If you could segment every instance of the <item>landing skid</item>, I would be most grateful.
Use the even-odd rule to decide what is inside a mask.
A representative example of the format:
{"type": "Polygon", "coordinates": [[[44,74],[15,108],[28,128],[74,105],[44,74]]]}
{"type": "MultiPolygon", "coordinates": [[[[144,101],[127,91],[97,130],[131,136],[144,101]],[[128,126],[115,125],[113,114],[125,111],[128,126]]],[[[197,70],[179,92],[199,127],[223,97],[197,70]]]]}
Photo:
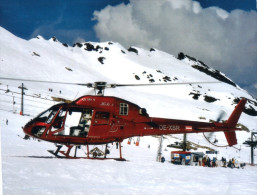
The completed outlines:
{"type": "Polygon", "coordinates": [[[56,153],[52,150],[48,150],[48,152],[55,156],[56,158],[67,159],[83,159],[98,160],[110,160],[123,161],[127,161],[126,159],[122,158],[123,159],[117,158],[100,158],[84,157],[77,157],[67,156],[69,157],[65,156],[61,156],[57,154],[54,154],[56,153]]]}
{"type": "Polygon", "coordinates": [[[77,157],[76,155],[78,146],[75,146],[75,152],[74,156],[70,156],[70,152],[73,147],[74,146],[68,145],[66,145],[68,149],[67,149],[66,153],[65,151],[61,151],[62,145],[56,145],[57,148],[56,151],[52,150],[46,150],[57,158],[75,159],[82,159],[99,160],[111,160],[122,161],[126,161],[126,159],[124,158],[122,158],[121,148],[121,144],[119,141],[120,158],[106,158],[106,153],[103,158],[99,157],[89,157],[89,149],[87,144],[87,156],[85,157],[77,157]]]}
{"type": "Polygon", "coordinates": [[[47,150],[47,151],[55,156],[55,157],[60,158],[67,158],[65,156],[61,156],[57,154],[52,150],[47,150]]]}

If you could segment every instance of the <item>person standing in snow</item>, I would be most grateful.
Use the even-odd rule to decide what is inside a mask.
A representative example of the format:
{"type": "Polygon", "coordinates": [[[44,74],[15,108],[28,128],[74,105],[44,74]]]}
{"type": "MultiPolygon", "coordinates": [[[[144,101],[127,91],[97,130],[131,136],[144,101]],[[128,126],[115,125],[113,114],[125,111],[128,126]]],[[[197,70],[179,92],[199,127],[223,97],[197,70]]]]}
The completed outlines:
{"type": "Polygon", "coordinates": [[[228,163],[227,167],[233,168],[232,164],[232,160],[230,159],[228,163]]]}
{"type": "Polygon", "coordinates": [[[185,158],[182,158],[182,165],[186,165],[186,161],[185,158]]]}
{"type": "Polygon", "coordinates": [[[227,167],[226,158],[224,158],[223,165],[223,167],[227,167]]]}
{"type": "Polygon", "coordinates": [[[221,159],[221,166],[224,167],[225,167],[225,158],[223,156],[221,159]]]}
{"type": "Polygon", "coordinates": [[[216,158],[214,156],[212,162],[212,167],[216,167],[216,158]]]}
{"type": "Polygon", "coordinates": [[[202,166],[206,166],[206,157],[203,157],[202,162],[202,166]]]}
{"type": "Polygon", "coordinates": [[[233,157],[232,160],[231,167],[235,168],[235,159],[233,157]]]}
{"type": "Polygon", "coordinates": [[[179,156],[179,164],[182,165],[182,158],[183,157],[179,156]]]}
{"type": "Polygon", "coordinates": [[[206,158],[206,166],[209,167],[210,167],[210,159],[208,155],[206,158]]]}
{"type": "Polygon", "coordinates": [[[199,158],[198,163],[199,166],[202,166],[202,160],[203,159],[199,158]]]}

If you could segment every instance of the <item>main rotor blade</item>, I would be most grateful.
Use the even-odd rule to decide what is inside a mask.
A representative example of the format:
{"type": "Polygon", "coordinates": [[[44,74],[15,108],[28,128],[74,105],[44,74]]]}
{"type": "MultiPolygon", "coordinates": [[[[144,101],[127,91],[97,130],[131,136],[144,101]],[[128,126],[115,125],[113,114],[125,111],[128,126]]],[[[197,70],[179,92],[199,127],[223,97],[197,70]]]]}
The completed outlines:
{"type": "Polygon", "coordinates": [[[14,78],[0,77],[0,80],[10,80],[17,81],[32,82],[45,83],[60,84],[64,84],[75,85],[79,85],[83,86],[92,87],[92,83],[76,83],[64,82],[48,81],[42,80],[38,80],[26,79],[14,78]]]}
{"type": "Polygon", "coordinates": [[[155,83],[143,84],[110,84],[106,86],[112,88],[118,87],[137,86],[154,86],[169,85],[178,85],[193,84],[203,84],[218,83],[222,83],[218,81],[209,81],[207,82],[186,82],[170,83],[157,83],[153,84],[155,83]]]}
{"type": "Polygon", "coordinates": [[[177,85],[196,84],[201,84],[216,83],[220,83],[220,81],[216,81],[198,82],[186,82],[168,83],[159,83],[137,84],[108,84],[105,82],[84,83],[80,83],[62,82],[53,81],[37,80],[28,79],[14,78],[0,77],[0,80],[11,80],[16,81],[33,82],[44,83],[61,84],[76,85],[85,86],[89,88],[100,89],[110,88],[123,87],[127,87],[146,86],[158,86],[173,85],[177,85]]]}

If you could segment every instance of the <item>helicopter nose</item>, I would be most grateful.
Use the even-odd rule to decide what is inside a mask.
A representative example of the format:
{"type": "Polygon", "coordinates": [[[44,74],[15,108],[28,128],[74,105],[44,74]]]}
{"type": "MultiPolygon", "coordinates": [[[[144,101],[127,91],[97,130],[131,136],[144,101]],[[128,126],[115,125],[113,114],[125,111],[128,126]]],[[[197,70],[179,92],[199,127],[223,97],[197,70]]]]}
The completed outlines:
{"type": "Polygon", "coordinates": [[[27,126],[23,127],[23,132],[27,135],[31,135],[31,127],[25,127],[27,126]]]}
{"type": "Polygon", "coordinates": [[[23,130],[26,135],[38,138],[42,136],[42,135],[46,129],[46,126],[36,125],[32,125],[34,126],[25,126],[23,129],[23,130]]]}

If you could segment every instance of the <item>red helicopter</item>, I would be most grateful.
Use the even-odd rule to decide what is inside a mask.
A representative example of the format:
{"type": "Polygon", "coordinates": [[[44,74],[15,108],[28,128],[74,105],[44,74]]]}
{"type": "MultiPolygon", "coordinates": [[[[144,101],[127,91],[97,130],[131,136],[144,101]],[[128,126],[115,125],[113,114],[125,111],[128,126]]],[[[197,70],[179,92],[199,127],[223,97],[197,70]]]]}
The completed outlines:
{"type": "MultiPolygon", "coordinates": [[[[57,157],[72,158],[81,158],[76,156],[77,148],[82,145],[87,146],[87,156],[83,158],[89,158],[89,149],[88,145],[106,144],[115,142],[119,144],[120,158],[117,160],[126,160],[122,157],[121,146],[121,142],[125,139],[137,136],[150,136],[155,135],[178,134],[192,133],[215,132],[223,131],[227,140],[229,147],[237,144],[235,130],[242,130],[236,126],[247,100],[242,98],[226,122],[212,122],[214,123],[192,121],[171,119],[150,117],[145,109],[133,103],[117,97],[107,96],[103,96],[104,89],[111,88],[129,86],[161,85],[180,84],[198,84],[202,82],[155,84],[108,84],[105,82],[96,82],[84,84],[77,83],[77,85],[82,85],[95,89],[97,95],[91,96],[92,95],[83,96],[70,103],[63,103],[55,105],[40,114],[26,124],[23,128],[24,133],[26,134],[25,139],[32,137],[38,139],[55,143],[57,147],[57,151],[48,151],[57,157]],[[71,150],[75,145],[75,156],[70,155],[71,150]],[[67,146],[67,151],[60,150],[63,145],[67,146]]],[[[59,82],[50,82],[54,84],[59,82]]],[[[203,82],[205,83],[214,83],[212,82],[203,82]]],[[[17,79],[8,79],[11,80],[19,80],[17,79]]],[[[67,84],[75,84],[73,83],[64,83],[67,84]]],[[[32,80],[24,80],[27,81],[34,81],[32,80]]]]}

